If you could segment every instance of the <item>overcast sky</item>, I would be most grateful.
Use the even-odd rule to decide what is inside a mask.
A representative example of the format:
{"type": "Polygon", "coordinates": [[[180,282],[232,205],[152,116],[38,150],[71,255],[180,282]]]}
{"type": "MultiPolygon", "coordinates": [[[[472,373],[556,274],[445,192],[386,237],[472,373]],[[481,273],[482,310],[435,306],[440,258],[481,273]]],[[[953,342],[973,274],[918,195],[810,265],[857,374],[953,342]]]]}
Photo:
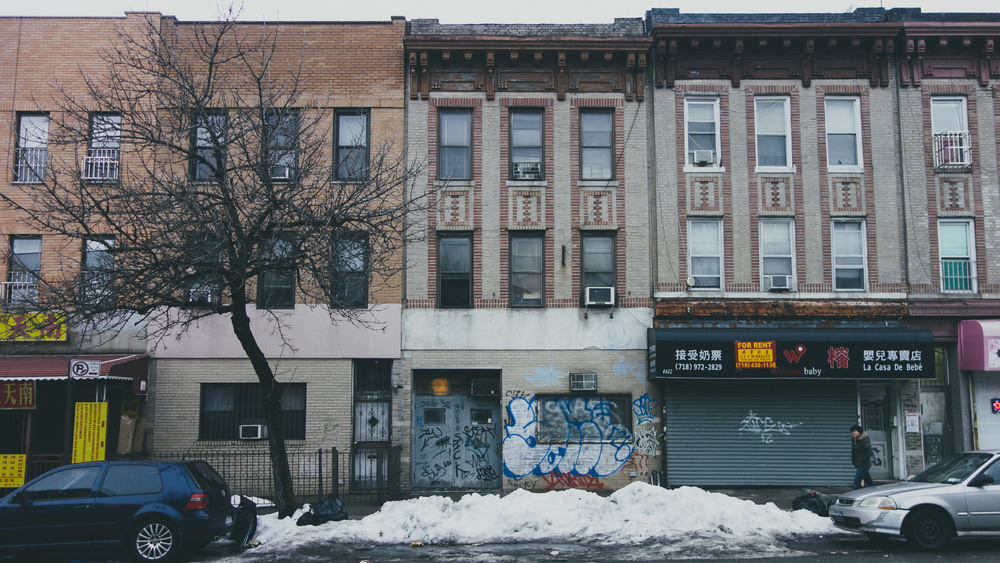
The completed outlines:
{"type": "MultiPolygon", "coordinates": [[[[443,23],[611,23],[615,17],[643,17],[650,7],[679,7],[682,13],[751,12],[819,12],[844,13],[858,7],[920,7],[926,12],[1000,12],[1000,2],[993,0],[911,0],[907,1],[851,0],[759,0],[755,3],[744,0],[702,0],[698,2],[659,2],[652,0],[505,0],[498,2],[479,0],[243,0],[242,20],[316,21],[385,21],[396,15],[408,18],[437,18],[443,23]]],[[[35,2],[20,0],[4,0],[0,9],[0,16],[122,16],[125,11],[156,11],[166,15],[172,15],[183,21],[218,19],[217,0],[42,0],[35,2]]]]}

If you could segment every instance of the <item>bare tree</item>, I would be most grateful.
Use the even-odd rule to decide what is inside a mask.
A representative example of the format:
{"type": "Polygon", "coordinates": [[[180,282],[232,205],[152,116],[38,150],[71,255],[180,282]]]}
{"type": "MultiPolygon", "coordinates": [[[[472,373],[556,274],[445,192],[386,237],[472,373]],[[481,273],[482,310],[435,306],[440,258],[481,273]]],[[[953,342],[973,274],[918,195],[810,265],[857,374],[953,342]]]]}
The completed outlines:
{"type": "Polygon", "coordinates": [[[103,56],[107,74],[86,77],[86,93],[63,91],[53,113],[49,143],[73,154],[59,162],[53,157],[21,191],[0,196],[41,232],[61,235],[68,256],[80,257],[82,244],[93,258],[40,280],[34,308],[65,313],[69,321],[92,335],[111,334],[136,314],[145,316],[149,338],[156,342],[206,316],[225,315],[256,373],[265,403],[270,459],[274,471],[279,516],[289,516],[297,506],[285,447],[280,385],[251,325],[255,309],[270,311],[279,328],[287,321],[279,308],[294,306],[278,289],[294,283],[297,302],[329,308],[332,322],[366,323],[368,309],[356,307],[355,284],[401,285],[402,258],[404,216],[421,206],[410,191],[419,166],[409,164],[393,139],[371,144],[370,151],[343,150],[339,161],[332,160],[332,111],[323,101],[335,92],[318,92],[304,80],[306,46],[278,40],[280,25],[236,23],[233,11],[217,22],[179,25],[151,14],[142,26],[123,27],[103,56]]]}

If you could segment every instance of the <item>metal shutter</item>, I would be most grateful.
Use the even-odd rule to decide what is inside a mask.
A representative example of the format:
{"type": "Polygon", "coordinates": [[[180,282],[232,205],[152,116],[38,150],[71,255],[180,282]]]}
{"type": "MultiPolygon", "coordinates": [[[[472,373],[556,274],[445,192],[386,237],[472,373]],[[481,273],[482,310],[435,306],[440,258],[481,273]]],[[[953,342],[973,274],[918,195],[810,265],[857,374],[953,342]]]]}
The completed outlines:
{"type": "Polygon", "coordinates": [[[851,484],[854,470],[850,460],[850,427],[857,419],[856,382],[792,381],[757,380],[753,381],[670,381],[664,386],[667,467],[666,476],[668,485],[727,486],[750,485],[799,486],[834,486],[851,484]]]}

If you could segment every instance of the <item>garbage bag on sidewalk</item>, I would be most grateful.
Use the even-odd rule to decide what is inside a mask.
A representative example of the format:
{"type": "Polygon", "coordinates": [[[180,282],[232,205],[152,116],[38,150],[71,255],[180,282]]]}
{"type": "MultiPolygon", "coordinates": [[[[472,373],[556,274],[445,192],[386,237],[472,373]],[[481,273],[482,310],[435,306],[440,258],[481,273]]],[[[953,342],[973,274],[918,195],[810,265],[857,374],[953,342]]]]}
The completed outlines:
{"type": "Polygon", "coordinates": [[[240,495],[240,503],[237,509],[232,530],[230,535],[230,539],[239,543],[241,547],[247,547],[250,541],[253,537],[257,528],[257,518],[256,503],[244,496],[240,495]]]}
{"type": "Polygon", "coordinates": [[[311,507],[310,511],[302,515],[296,522],[297,526],[314,525],[319,525],[331,521],[340,521],[348,518],[347,512],[342,502],[335,494],[331,494],[311,507]]]}
{"type": "Polygon", "coordinates": [[[820,516],[825,517],[829,516],[827,503],[818,495],[816,491],[809,491],[808,493],[799,496],[793,499],[792,504],[793,511],[801,509],[808,510],[820,516]]]}

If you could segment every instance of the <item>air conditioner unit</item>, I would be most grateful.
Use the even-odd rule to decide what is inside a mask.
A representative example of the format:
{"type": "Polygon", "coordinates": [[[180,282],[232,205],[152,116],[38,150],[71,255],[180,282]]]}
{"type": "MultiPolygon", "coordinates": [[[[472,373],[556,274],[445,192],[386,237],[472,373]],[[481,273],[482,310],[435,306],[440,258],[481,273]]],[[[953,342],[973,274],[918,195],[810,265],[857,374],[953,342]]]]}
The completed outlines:
{"type": "Polygon", "coordinates": [[[497,379],[473,379],[471,382],[471,396],[476,397],[498,397],[500,393],[500,381],[497,379]]]}
{"type": "Polygon", "coordinates": [[[570,387],[571,391],[597,391],[597,373],[570,373],[570,387]]]}
{"type": "Polygon", "coordinates": [[[768,291],[773,291],[777,292],[784,291],[788,291],[791,287],[791,276],[787,275],[767,275],[763,277],[764,283],[764,289],[768,291]]]}
{"type": "Polygon", "coordinates": [[[271,178],[274,180],[290,180],[292,177],[293,171],[292,167],[288,166],[280,165],[275,165],[271,167],[271,178]]]}
{"type": "Polygon", "coordinates": [[[694,150],[693,153],[693,158],[694,164],[701,166],[706,166],[710,165],[714,163],[714,151],[710,150],[694,150]]]}
{"type": "Polygon", "coordinates": [[[589,307],[596,306],[614,306],[615,302],[615,287],[585,287],[585,305],[589,307]]]}
{"type": "Polygon", "coordinates": [[[267,429],[266,425],[260,424],[254,424],[250,425],[239,425],[239,438],[242,440],[257,440],[267,438],[267,429]]]}
{"type": "Polygon", "coordinates": [[[541,179],[541,163],[535,162],[515,162],[513,165],[513,169],[512,180],[536,180],[541,179]]]}

